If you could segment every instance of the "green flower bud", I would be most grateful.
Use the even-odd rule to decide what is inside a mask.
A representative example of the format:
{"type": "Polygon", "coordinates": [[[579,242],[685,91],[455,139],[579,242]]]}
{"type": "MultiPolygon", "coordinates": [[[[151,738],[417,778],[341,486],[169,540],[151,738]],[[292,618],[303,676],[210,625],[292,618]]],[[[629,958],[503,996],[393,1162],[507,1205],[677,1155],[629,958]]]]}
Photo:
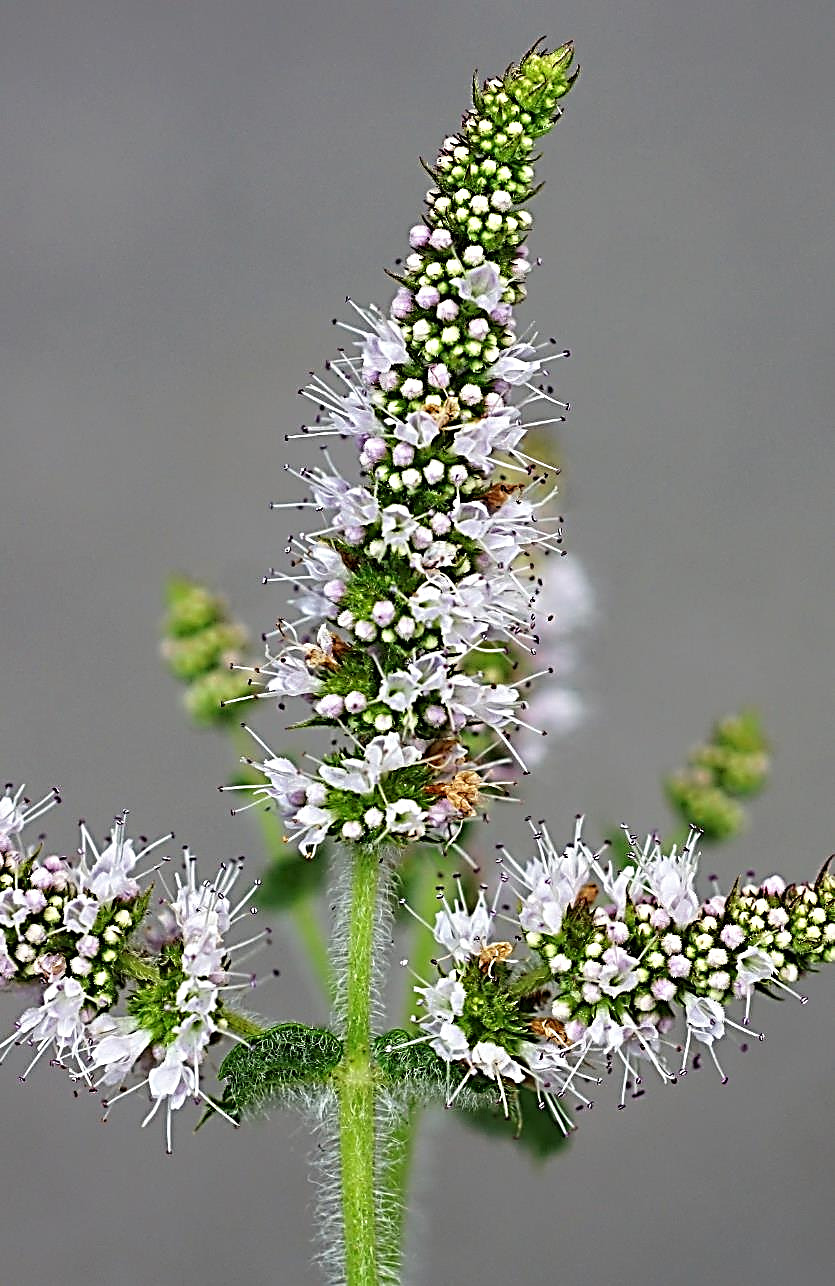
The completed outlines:
{"type": "Polygon", "coordinates": [[[196,723],[206,726],[226,721],[235,713],[235,709],[224,704],[251,693],[248,675],[238,668],[245,658],[248,635],[244,626],[230,618],[224,601],[205,587],[184,578],[172,578],[167,589],[168,613],[164,623],[161,652],[175,678],[189,685],[183,702],[196,723]]]}

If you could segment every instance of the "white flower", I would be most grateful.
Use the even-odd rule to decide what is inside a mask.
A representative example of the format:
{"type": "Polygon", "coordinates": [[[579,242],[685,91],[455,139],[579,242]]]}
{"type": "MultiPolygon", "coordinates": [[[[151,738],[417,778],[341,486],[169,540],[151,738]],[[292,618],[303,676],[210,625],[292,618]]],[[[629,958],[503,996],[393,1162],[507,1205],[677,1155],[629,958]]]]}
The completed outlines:
{"type": "Polygon", "coordinates": [[[409,414],[404,421],[397,421],[394,430],[394,437],[417,448],[422,449],[428,446],[435,438],[439,432],[437,421],[434,417],[422,410],[418,410],[409,414]]]}
{"type": "Polygon", "coordinates": [[[565,912],[574,902],[583,886],[589,883],[593,874],[593,856],[580,838],[580,824],[578,824],[574,842],[561,852],[557,851],[547,829],[543,827],[537,834],[536,841],[540,854],[522,867],[510,860],[523,887],[531,891],[522,897],[519,920],[525,932],[544,932],[556,934],[560,930],[565,912]]]}
{"type": "Polygon", "coordinates": [[[426,1013],[422,1023],[429,1021],[441,1023],[452,1020],[462,1014],[466,998],[466,991],[459,979],[456,971],[452,970],[448,975],[441,977],[437,983],[423,987],[416,987],[415,991],[423,996],[426,1013]]]}
{"type": "Polygon", "coordinates": [[[775,966],[770,957],[763,951],[752,946],[736,956],[737,978],[741,986],[747,990],[770,979],[775,974],[775,966]]]}
{"type": "Polygon", "coordinates": [[[639,961],[627,953],[622,947],[612,946],[603,952],[601,969],[596,981],[601,990],[606,994],[613,997],[634,989],[638,980],[636,972],[639,961]]]}
{"type": "Polygon", "coordinates": [[[458,1061],[466,1057],[469,1053],[469,1046],[466,1036],[459,1026],[450,1021],[441,1023],[429,1046],[442,1058],[447,1062],[458,1061]]]}
{"type": "Polygon", "coordinates": [[[514,449],[524,437],[525,431],[516,408],[507,408],[499,412],[455,428],[452,446],[454,452],[468,461],[473,468],[483,473],[489,473],[494,464],[493,455],[514,449]]]}
{"type": "Polygon", "coordinates": [[[408,361],[408,353],[402,331],[395,321],[386,319],[369,312],[366,318],[374,328],[373,333],[366,335],[362,344],[363,376],[371,382],[397,365],[402,365],[408,361]]]}
{"type": "Polygon", "coordinates": [[[47,899],[38,888],[18,888],[11,887],[0,892],[0,926],[17,930],[31,917],[38,914],[46,905],[47,899]]]}
{"type": "Polygon", "coordinates": [[[38,1047],[39,1056],[51,1047],[54,1057],[59,1061],[68,1054],[74,1058],[78,1057],[85,1034],[85,1021],[84,1010],[87,1002],[83,986],[76,978],[67,977],[50,985],[44,990],[42,1004],[26,1009],[21,1015],[17,1024],[17,1031],[13,1039],[17,1042],[26,1039],[29,1043],[38,1047]]]}
{"type": "Polygon", "coordinates": [[[695,876],[698,859],[697,849],[698,833],[692,830],[680,853],[674,844],[668,854],[664,854],[658,840],[652,837],[648,839],[638,860],[632,883],[632,892],[643,890],[651,895],[670,916],[677,926],[684,926],[697,919],[700,909],[700,902],[695,890],[695,876]]]}
{"type": "Polygon", "coordinates": [[[393,504],[386,507],[381,514],[381,534],[380,538],[384,547],[391,549],[396,553],[407,556],[411,553],[411,540],[420,525],[418,521],[404,505],[393,504]]]}
{"type": "Polygon", "coordinates": [[[492,312],[500,302],[507,283],[501,276],[498,266],[494,262],[487,261],[469,269],[461,278],[455,281],[460,298],[471,302],[480,309],[486,312],[492,312]]]}
{"type": "Polygon", "coordinates": [[[323,686],[322,680],[312,674],[300,656],[284,654],[273,659],[274,677],[267,683],[267,690],[286,696],[298,696],[319,694],[323,686]]]}
{"type": "Polygon", "coordinates": [[[307,469],[303,476],[310,484],[315,507],[334,510],[332,526],[335,531],[349,531],[357,528],[361,530],[377,521],[379,508],[375,497],[362,486],[352,486],[338,475],[327,475],[318,469],[307,469]]]}
{"type": "Polygon", "coordinates": [[[167,1100],[168,1112],[179,1110],[189,1095],[196,1095],[197,1079],[192,1066],[186,1061],[186,1052],[175,1042],[167,1047],[163,1061],[149,1073],[148,1086],[151,1096],[155,1101],[154,1113],[163,1100],[167,1100]]]}
{"type": "MultiPolygon", "coordinates": [[[[391,671],[383,676],[377,699],[398,713],[404,713],[412,708],[418,698],[422,696],[427,689],[427,680],[420,663],[410,663],[407,670],[391,671]]],[[[421,658],[422,662],[427,658],[421,658]]]]}
{"type": "Polygon", "coordinates": [[[346,434],[353,437],[364,437],[373,436],[380,433],[381,428],[367,391],[357,386],[344,395],[331,394],[336,406],[329,412],[328,425],[341,435],[346,434]]]}
{"type": "MultiPolygon", "coordinates": [[[[95,857],[91,868],[85,872],[81,886],[84,892],[101,903],[136,897],[139,891],[138,882],[130,876],[140,856],[134,850],[133,841],[125,837],[123,820],[119,819],[111,832],[111,842],[98,854],[92,841],[86,831],[87,845],[95,857]]],[[[83,862],[86,866],[87,855],[85,850],[83,862]]]]}
{"type": "Polygon", "coordinates": [[[64,926],[71,931],[81,934],[88,934],[93,927],[98,916],[100,904],[97,899],[80,893],[78,896],[69,900],[64,906],[63,917],[64,926]]]}
{"type": "Polygon", "coordinates": [[[598,1009],[592,1022],[587,1029],[584,1040],[587,1045],[593,1047],[603,1053],[610,1053],[618,1049],[623,1045],[627,1034],[622,1024],[615,1019],[607,1008],[598,1009]]]}
{"type": "Polygon", "coordinates": [[[308,789],[312,779],[299,771],[289,758],[274,757],[259,764],[259,768],[267,778],[270,784],[268,792],[278,803],[283,812],[287,812],[304,804],[308,796],[308,789]]]}
{"type": "Polygon", "coordinates": [[[752,998],[756,987],[772,979],[776,973],[775,964],[767,953],[758,948],[752,947],[741,952],[736,958],[737,969],[734,984],[734,994],[745,1001],[744,1023],[748,1022],[752,998]]]}
{"type": "Polygon", "coordinates": [[[469,958],[478,956],[487,944],[490,936],[491,917],[482,892],[472,913],[456,900],[451,907],[445,902],[443,910],[437,912],[433,931],[436,941],[446,949],[457,964],[464,964],[469,958]]]}
{"type": "Polygon", "coordinates": [[[493,728],[500,728],[512,723],[521,699],[518,689],[504,684],[480,682],[466,675],[458,674],[451,678],[448,687],[448,696],[444,694],[448,706],[461,720],[484,724],[493,728]]]}
{"type": "Polygon", "coordinates": [[[298,846],[303,855],[312,857],[318,847],[324,840],[334,821],[333,814],[326,809],[312,805],[305,805],[288,819],[288,839],[298,846]]]}
{"type": "Polygon", "coordinates": [[[17,806],[16,797],[6,794],[0,798],[0,843],[5,843],[13,835],[17,834],[23,829],[24,819],[22,810],[17,806]]]}
{"type": "Polygon", "coordinates": [[[717,1001],[687,993],[684,997],[685,1016],[688,1033],[703,1043],[710,1045],[724,1036],[725,1024],[725,1012],[723,1006],[717,1001]]]}
{"type": "Polygon", "coordinates": [[[98,1085],[109,1086],[120,1084],[130,1072],[137,1060],[152,1041],[152,1033],[141,1027],[132,1017],[114,1017],[110,1015],[102,1015],[91,1022],[88,1029],[89,1039],[93,1042],[92,1054],[87,1070],[93,1072],[103,1071],[98,1081],[98,1085]]]}
{"type": "Polygon", "coordinates": [[[415,764],[421,759],[422,750],[414,745],[404,745],[397,732],[391,732],[383,736],[376,737],[364,747],[364,759],[345,758],[337,765],[322,764],[318,773],[326,783],[333,787],[361,794],[371,794],[384,774],[415,764]]]}
{"type": "Polygon", "coordinates": [[[483,1041],[476,1044],[470,1052],[469,1060],[472,1067],[486,1076],[499,1082],[503,1078],[520,1084],[525,1078],[524,1068],[501,1046],[489,1041],[483,1041]]]}
{"type": "Polygon", "coordinates": [[[536,351],[531,345],[520,343],[507,348],[496,362],[489,368],[488,377],[494,380],[501,379],[513,386],[525,384],[538,372],[542,362],[534,356],[536,351]]]}
{"type": "Polygon", "coordinates": [[[58,803],[60,798],[57,788],[53,789],[35,804],[31,804],[24,794],[25,787],[21,785],[14,792],[11,785],[7,785],[5,793],[0,798],[0,851],[8,849],[10,845],[19,840],[22,831],[34,821],[38,819],[58,803]]]}
{"type": "Polygon", "coordinates": [[[425,813],[413,799],[403,798],[387,805],[385,812],[386,829],[393,834],[402,834],[417,838],[423,834],[425,829],[425,813]]]}

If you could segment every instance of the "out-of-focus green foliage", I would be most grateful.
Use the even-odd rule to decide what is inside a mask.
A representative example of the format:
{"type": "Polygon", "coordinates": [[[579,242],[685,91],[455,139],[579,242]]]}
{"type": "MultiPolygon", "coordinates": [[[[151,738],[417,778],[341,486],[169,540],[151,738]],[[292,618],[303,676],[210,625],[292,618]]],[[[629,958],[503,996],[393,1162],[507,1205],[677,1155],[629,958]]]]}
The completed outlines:
{"type": "Polygon", "coordinates": [[[230,667],[245,663],[248,633],[244,626],[230,618],[224,600],[196,582],[180,576],[169,579],[166,594],[167,613],[163,623],[161,651],[172,675],[186,686],[183,703],[194,722],[202,726],[225,724],[238,716],[237,706],[224,704],[251,692],[246,674],[230,667]]]}
{"type": "Polygon", "coordinates": [[[719,841],[735,836],[746,824],[746,812],[738,801],[739,797],[752,797],[761,791],[767,781],[771,764],[769,749],[757,712],[748,710],[721,720],[715,725],[708,741],[695,747],[690,754],[685,768],[666,779],[665,788],[669,802],[684,823],[698,827],[709,841],[719,841]]]}

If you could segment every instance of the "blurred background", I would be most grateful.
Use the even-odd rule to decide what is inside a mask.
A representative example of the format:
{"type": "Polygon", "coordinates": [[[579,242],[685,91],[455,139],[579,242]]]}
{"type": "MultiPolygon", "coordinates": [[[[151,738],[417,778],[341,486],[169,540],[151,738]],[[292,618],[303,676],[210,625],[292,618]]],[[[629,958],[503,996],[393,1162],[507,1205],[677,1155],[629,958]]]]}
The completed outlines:
{"type": "MultiPolygon", "coordinates": [[[[519,0],[343,0],[201,0],[5,0],[0,9],[0,348],[2,419],[0,510],[2,774],[40,791],[59,781],[67,802],[50,820],[51,843],[73,847],[79,814],[102,832],[125,805],[138,831],[176,830],[206,861],[257,847],[253,830],[216,793],[230,759],[223,739],[191,731],[156,653],[164,577],[177,568],[220,586],[257,634],[281,611],[280,593],[259,578],[280,555],[288,531],[267,502],[288,497],[283,436],[305,417],[296,389],[332,352],[345,294],[386,303],[392,287],[381,271],[403,252],[427,183],[419,166],[466,108],[471,71],[497,72],[541,34],[575,41],[584,73],[545,152],[531,248],[545,263],[532,280],[532,315],[574,353],[559,375],[574,408],[561,435],[569,548],[589,570],[599,607],[581,678],[592,716],[570,741],[557,743],[529,786],[532,805],[567,836],[575,812],[645,830],[668,821],[658,782],[718,716],[746,702],[760,706],[776,749],[774,779],[746,835],[707,860],[728,880],[747,866],[810,877],[833,847],[833,601],[832,100],[835,13],[829,0],[708,0],[519,0]]],[[[729,1086],[705,1070],[674,1090],[655,1085],[623,1114],[604,1093],[568,1152],[539,1170],[518,1152],[444,1121],[425,1151],[418,1244],[424,1281],[489,1286],[514,1279],[654,1285],[827,1279],[831,1270],[835,1095],[832,977],[810,981],[811,1005],[760,1003],[768,1042],[729,1060],[729,1086]]],[[[0,1258],[6,1280],[165,1286],[307,1286],[312,1207],[306,1125],[285,1114],[233,1136],[215,1125],[194,1138],[183,1121],[172,1161],[129,1104],[99,1126],[97,1106],[44,1068],[22,1087],[11,1058],[0,1078],[4,1186],[0,1258]]],[[[282,976],[259,1001],[276,1018],[319,1019],[288,935],[272,948],[282,976]]],[[[524,824],[506,808],[495,822],[513,839],[524,824]]],[[[274,742],[284,743],[279,717],[264,710],[274,742]]],[[[3,999],[3,1031],[19,1007],[3,999]]]]}

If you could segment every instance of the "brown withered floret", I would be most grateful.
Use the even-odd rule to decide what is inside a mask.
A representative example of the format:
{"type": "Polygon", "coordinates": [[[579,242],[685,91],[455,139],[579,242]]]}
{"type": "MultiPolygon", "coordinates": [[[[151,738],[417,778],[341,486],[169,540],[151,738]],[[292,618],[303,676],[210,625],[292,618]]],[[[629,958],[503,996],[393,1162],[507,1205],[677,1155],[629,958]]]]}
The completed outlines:
{"type": "Polygon", "coordinates": [[[446,767],[459,744],[456,737],[440,737],[430,743],[424,756],[424,762],[430,766],[440,771],[446,767]]]}
{"type": "Polygon", "coordinates": [[[599,887],[593,882],[589,882],[581,887],[574,901],[573,906],[575,909],[588,908],[592,906],[598,895],[599,891],[599,887]]]}
{"type": "Polygon", "coordinates": [[[342,562],[349,571],[355,571],[359,565],[361,560],[359,555],[342,545],[339,545],[338,552],[342,562]]]}
{"type": "Polygon", "coordinates": [[[449,396],[440,408],[430,403],[424,406],[425,412],[435,419],[439,430],[443,430],[449,424],[458,418],[460,408],[457,398],[449,396]]]}
{"type": "Polygon", "coordinates": [[[475,498],[484,504],[490,514],[494,513],[503,506],[508,499],[517,491],[524,489],[525,484],[520,483],[514,484],[494,483],[488,490],[475,498]]]}
{"type": "Polygon", "coordinates": [[[472,816],[475,812],[479,797],[479,791],[482,783],[477,773],[471,770],[465,770],[458,772],[449,782],[440,782],[429,785],[426,790],[429,795],[445,797],[457,812],[463,816],[472,816]]]}
{"type": "Polygon", "coordinates": [[[571,1043],[568,1038],[562,1023],[550,1016],[543,1019],[533,1019],[530,1023],[530,1029],[533,1034],[541,1038],[549,1040],[558,1045],[567,1046],[571,1043]]]}
{"type": "Polygon", "coordinates": [[[338,669],[341,658],[352,648],[339,637],[332,634],[330,638],[331,652],[327,653],[316,645],[308,645],[305,649],[305,663],[310,668],[321,668],[338,669]]]}
{"type": "Polygon", "coordinates": [[[512,954],[513,946],[510,942],[502,941],[484,947],[479,955],[478,961],[480,970],[492,978],[492,968],[495,963],[507,960],[512,954]]]}

